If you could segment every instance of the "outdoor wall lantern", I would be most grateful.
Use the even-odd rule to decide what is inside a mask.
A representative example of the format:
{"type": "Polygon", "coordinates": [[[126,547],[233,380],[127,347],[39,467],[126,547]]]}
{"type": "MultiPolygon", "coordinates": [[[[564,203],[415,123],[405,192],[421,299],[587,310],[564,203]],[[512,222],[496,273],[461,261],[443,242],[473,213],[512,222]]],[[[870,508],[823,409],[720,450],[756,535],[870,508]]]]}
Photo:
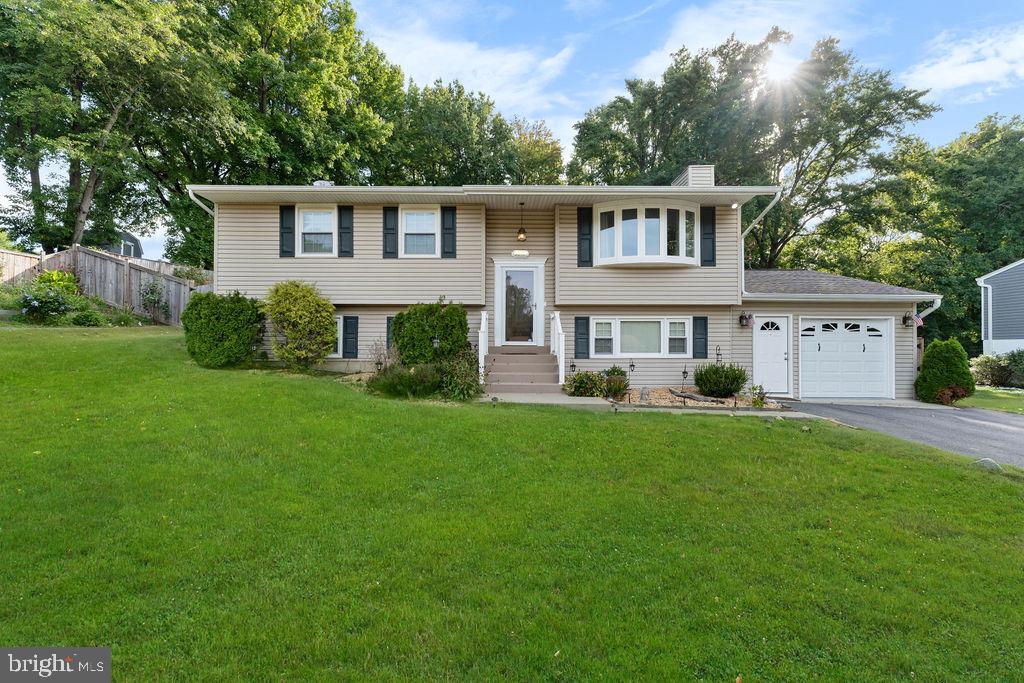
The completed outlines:
{"type": "Polygon", "coordinates": [[[902,318],[902,323],[904,327],[913,327],[915,323],[913,315],[911,311],[906,311],[902,318]]]}
{"type": "Polygon", "coordinates": [[[682,376],[682,383],[685,387],[686,381],[689,375],[688,367],[685,363],[681,374],[682,376]]]}
{"type": "Polygon", "coordinates": [[[376,360],[375,363],[376,370],[379,374],[383,366],[383,364],[381,360],[376,360]]]}
{"type": "Polygon", "coordinates": [[[524,202],[519,202],[520,212],[520,226],[517,231],[516,236],[516,242],[525,242],[527,239],[527,232],[525,228],[523,216],[523,212],[524,202]]]}
{"type": "Polygon", "coordinates": [[[571,373],[575,374],[576,370],[576,366],[575,361],[571,362],[569,368],[571,373]]]}
{"type": "Polygon", "coordinates": [[[722,359],[722,354],[720,349],[720,345],[716,347],[715,353],[716,355],[716,363],[721,363],[722,359]]]}
{"type": "Polygon", "coordinates": [[[629,369],[630,373],[631,372],[635,371],[636,367],[635,363],[632,358],[631,360],[630,358],[629,369]]]}
{"type": "Polygon", "coordinates": [[[753,317],[752,315],[745,312],[742,312],[739,316],[738,320],[740,327],[750,327],[753,317]]]}

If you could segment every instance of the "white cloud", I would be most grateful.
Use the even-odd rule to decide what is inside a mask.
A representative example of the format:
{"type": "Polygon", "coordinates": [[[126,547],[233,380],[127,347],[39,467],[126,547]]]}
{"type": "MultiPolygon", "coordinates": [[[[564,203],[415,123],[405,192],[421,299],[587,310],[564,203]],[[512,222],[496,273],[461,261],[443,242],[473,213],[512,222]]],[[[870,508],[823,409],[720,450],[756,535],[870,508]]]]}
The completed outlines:
{"type": "Polygon", "coordinates": [[[929,41],[925,60],[913,66],[902,74],[903,81],[910,87],[931,90],[933,94],[958,93],[957,101],[968,103],[980,102],[1000,91],[1024,85],[1024,22],[980,30],[961,37],[947,30],[929,41]]]}
{"type": "Polygon", "coordinates": [[[672,20],[668,35],[661,46],[651,51],[632,66],[636,76],[658,79],[671,60],[671,54],[685,46],[692,51],[716,46],[733,34],[741,41],[752,42],[762,40],[773,26],[778,26],[794,35],[792,49],[805,49],[827,34],[852,40],[857,33],[851,26],[857,3],[838,0],[822,0],[813,3],[802,0],[717,0],[703,6],[691,6],[678,12],[672,20]]]}
{"type": "Polygon", "coordinates": [[[586,17],[591,15],[606,8],[607,4],[607,0],[565,0],[564,5],[567,10],[578,17],[586,17]]]}

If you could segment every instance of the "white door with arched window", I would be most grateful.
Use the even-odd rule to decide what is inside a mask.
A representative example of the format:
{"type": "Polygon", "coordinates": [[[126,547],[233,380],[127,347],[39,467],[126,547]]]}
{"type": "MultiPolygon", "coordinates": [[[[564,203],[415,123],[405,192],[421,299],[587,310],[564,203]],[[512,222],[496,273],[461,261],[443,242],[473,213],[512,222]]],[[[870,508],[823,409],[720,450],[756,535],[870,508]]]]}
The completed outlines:
{"type": "Polygon", "coordinates": [[[767,393],[786,395],[791,394],[791,349],[790,320],[788,316],[755,316],[753,327],[753,375],[752,384],[762,386],[767,393]]]}

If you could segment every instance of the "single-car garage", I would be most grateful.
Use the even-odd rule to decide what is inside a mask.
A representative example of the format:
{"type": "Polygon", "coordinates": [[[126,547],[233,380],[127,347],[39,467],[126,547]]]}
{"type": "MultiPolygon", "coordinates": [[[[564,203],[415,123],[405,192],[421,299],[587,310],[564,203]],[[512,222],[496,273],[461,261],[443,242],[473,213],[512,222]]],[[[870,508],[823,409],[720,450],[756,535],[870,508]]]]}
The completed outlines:
{"type": "Polygon", "coordinates": [[[889,318],[852,318],[825,317],[821,318],[799,318],[800,369],[800,395],[804,398],[894,398],[894,341],[893,320],[889,318]]]}

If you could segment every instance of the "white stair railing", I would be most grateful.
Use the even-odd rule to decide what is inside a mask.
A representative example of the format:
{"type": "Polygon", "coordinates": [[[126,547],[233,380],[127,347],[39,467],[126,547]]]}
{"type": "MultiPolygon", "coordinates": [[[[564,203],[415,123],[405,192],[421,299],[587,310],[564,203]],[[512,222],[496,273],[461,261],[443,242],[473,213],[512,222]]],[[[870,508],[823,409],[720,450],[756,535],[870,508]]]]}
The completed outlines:
{"type": "Polygon", "coordinates": [[[558,367],[558,385],[564,384],[565,376],[565,336],[561,326],[560,313],[557,311],[550,316],[550,334],[551,352],[556,356],[558,367]]]}
{"type": "Polygon", "coordinates": [[[485,379],[485,368],[486,358],[488,351],[488,312],[482,310],[480,328],[478,334],[478,365],[480,382],[483,383],[485,379]]]}

